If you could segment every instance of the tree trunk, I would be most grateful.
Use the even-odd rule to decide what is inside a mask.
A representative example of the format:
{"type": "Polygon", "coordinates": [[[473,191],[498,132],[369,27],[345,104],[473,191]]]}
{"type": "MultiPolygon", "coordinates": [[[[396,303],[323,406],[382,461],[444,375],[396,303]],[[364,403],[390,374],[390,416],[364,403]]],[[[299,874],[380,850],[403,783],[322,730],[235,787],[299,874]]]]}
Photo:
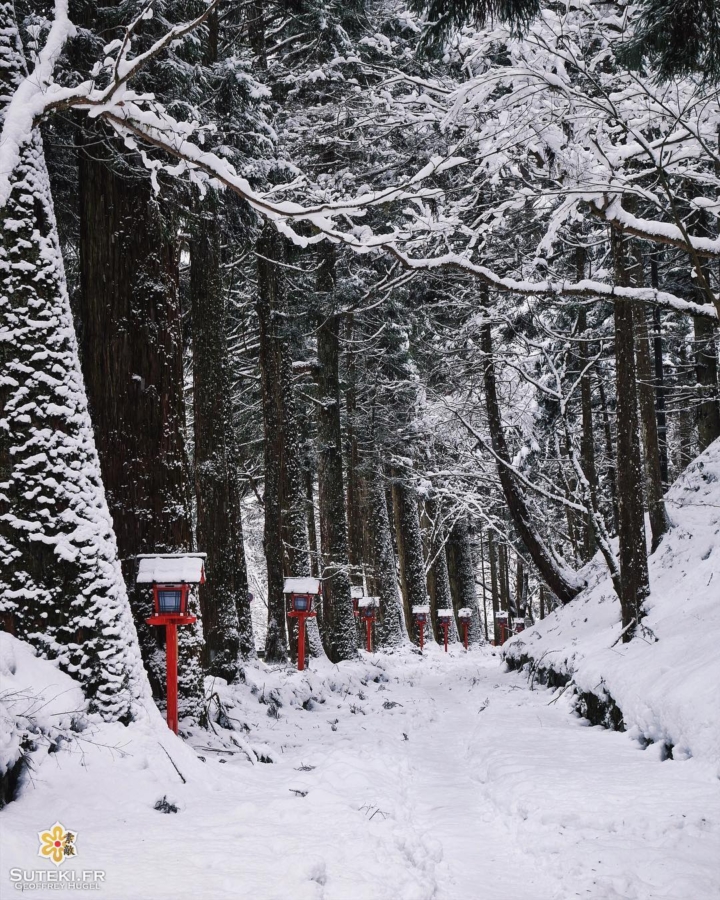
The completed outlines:
{"type": "MultiPolygon", "coordinates": [[[[55,659],[60,668],[80,682],[90,710],[106,720],[128,722],[150,699],[102,482],[78,354],[48,174],[39,130],[34,128],[9,179],[10,195],[0,214],[0,544],[0,621],[6,631],[32,644],[42,656],[55,659]]],[[[1,2],[0,13],[0,127],[4,120],[7,101],[27,71],[12,3],[1,2]]]]}
{"type": "Polygon", "coordinates": [[[257,275],[258,279],[257,308],[260,341],[259,362],[261,375],[264,431],[264,523],[263,546],[267,566],[268,622],[265,649],[265,661],[269,663],[286,662],[288,654],[285,601],[283,592],[284,578],[284,555],[282,507],[283,413],[282,380],[287,368],[282,357],[289,355],[281,330],[281,316],[284,302],[278,268],[271,260],[283,260],[282,242],[273,225],[267,224],[257,242],[257,275]]]}
{"type": "Polygon", "coordinates": [[[617,473],[611,423],[605,389],[602,377],[598,372],[598,388],[602,417],[605,442],[605,451],[608,462],[607,467],[608,484],[612,513],[612,533],[617,534],[618,528],[617,473]]]}
{"type": "MultiPolygon", "coordinates": [[[[427,572],[427,585],[430,604],[433,633],[436,641],[440,643],[444,642],[444,634],[438,623],[437,609],[453,609],[445,547],[445,537],[442,521],[442,510],[439,501],[434,498],[429,498],[425,505],[425,513],[427,553],[429,564],[427,572]]],[[[449,630],[449,639],[454,640],[455,636],[454,630],[449,630]]]]}
{"type": "Polygon", "coordinates": [[[454,524],[448,536],[446,547],[447,553],[448,570],[453,608],[455,613],[455,623],[458,634],[463,632],[457,615],[460,609],[467,608],[473,610],[469,633],[470,640],[474,643],[481,642],[482,631],[479,619],[475,586],[475,569],[473,557],[470,531],[467,521],[461,517],[454,524]]]}
{"type": "Polygon", "coordinates": [[[562,602],[567,603],[575,597],[585,585],[576,573],[558,561],[546,544],[534,525],[524,496],[514,476],[508,468],[510,458],[504,436],[497,394],[491,326],[488,322],[481,327],[481,346],[485,355],[484,384],[489,426],[493,449],[499,460],[497,466],[499,477],[509,512],[516,530],[542,577],[562,602]]]}
{"type": "Polygon", "coordinates": [[[194,430],[194,464],[198,547],[207,553],[206,582],[199,591],[204,633],[204,665],[210,673],[232,682],[239,673],[239,655],[255,655],[243,539],[228,365],[226,292],[222,277],[221,234],[218,199],[212,192],[204,203],[197,206],[198,217],[190,242],[191,271],[190,290],[192,317],[194,430]]]}
{"type": "MultiPolygon", "coordinates": [[[[617,468],[619,556],[621,580],[621,600],[623,640],[629,641],[643,614],[642,605],[649,592],[649,582],[645,536],[642,485],[642,464],[639,433],[636,356],[632,301],[617,298],[614,302],[617,414],[617,468]]],[[[615,262],[616,279],[621,286],[628,284],[624,242],[621,235],[613,231],[612,239],[615,262]]]]}
{"type": "MultiPolygon", "coordinates": [[[[598,509],[598,480],[595,456],[595,439],[592,406],[592,386],[590,370],[581,377],[580,389],[581,397],[581,414],[582,426],[580,452],[582,468],[589,485],[594,508],[598,509]]],[[[578,334],[581,339],[579,356],[581,371],[588,366],[591,355],[590,347],[586,340],[587,320],[585,307],[581,305],[578,316],[578,334]]],[[[593,556],[596,550],[595,530],[592,521],[592,515],[590,511],[585,518],[582,554],[583,563],[589,561],[593,556]]],[[[584,278],[584,265],[583,271],[578,273],[584,278]]]]}
{"type": "MultiPolygon", "coordinates": [[[[667,439],[667,427],[664,378],[662,327],[661,313],[659,307],[653,305],[653,354],[655,395],[658,443],[660,456],[661,476],[664,490],[669,486],[669,473],[667,439]]],[[[653,252],[650,257],[651,275],[651,284],[654,290],[659,290],[658,257],[657,252],[653,252]]]]}
{"type": "Polygon", "coordinates": [[[319,556],[319,550],[317,538],[317,530],[315,514],[315,506],[314,475],[312,469],[308,468],[304,472],[307,510],[308,536],[310,553],[311,573],[314,577],[320,577],[319,556]]]}
{"type": "MultiPolygon", "coordinates": [[[[363,585],[363,565],[365,561],[366,549],[365,521],[364,508],[365,503],[363,478],[360,470],[361,466],[358,439],[356,375],[355,354],[351,349],[346,355],[347,359],[346,391],[347,431],[347,511],[348,537],[348,555],[351,568],[351,582],[356,585],[363,585]]],[[[346,328],[349,342],[353,340],[353,317],[349,314],[346,328]]]]}
{"type": "Polygon", "coordinates": [[[413,640],[417,641],[417,632],[412,614],[412,607],[430,605],[427,592],[424,561],[417,496],[415,491],[394,472],[393,494],[396,532],[406,627],[413,640]]]}
{"type": "MultiPolygon", "coordinates": [[[[89,149],[79,148],[79,230],[81,275],[79,313],[83,325],[81,344],[83,370],[105,486],[144,660],[156,698],[165,697],[165,666],[162,652],[163,630],[145,624],[153,608],[148,588],[136,589],[134,557],[139,553],[189,551],[193,547],[190,511],[190,482],[185,447],[181,311],[178,296],[178,262],[174,229],[164,220],[148,178],[117,174],[126,161],[113,156],[103,131],[89,149]]],[[[179,630],[181,714],[199,714],[203,696],[201,659],[202,621],[179,630]]],[[[199,611],[193,594],[190,612],[199,611]]]]}
{"type": "Polygon", "coordinates": [[[645,471],[645,482],[652,537],[652,552],[656,550],[669,527],[669,523],[664,500],[663,484],[655,402],[656,397],[645,308],[640,304],[634,304],[633,311],[636,342],[636,358],[638,382],[638,401],[643,440],[645,471]]]}
{"type": "Polygon", "coordinates": [[[323,594],[325,629],[323,636],[328,656],[334,663],[356,657],[356,631],[352,608],[350,570],[345,502],[340,411],[339,363],[340,356],[339,335],[341,317],[329,310],[334,306],[334,275],[335,257],[332,245],[326,244],[322,251],[317,277],[317,295],[323,300],[317,330],[318,366],[317,374],[318,390],[317,420],[319,500],[321,545],[323,560],[323,594]]]}
{"type": "Polygon", "coordinates": [[[377,627],[377,640],[379,646],[398,646],[403,642],[406,631],[401,600],[399,595],[396,572],[395,555],[392,543],[392,530],[389,517],[383,469],[377,450],[373,449],[369,464],[371,469],[367,480],[368,498],[368,530],[372,540],[372,566],[373,578],[380,601],[380,618],[377,627]]]}
{"type": "Polygon", "coordinates": [[[718,402],[718,374],[716,332],[714,322],[697,317],[693,319],[696,377],[701,396],[697,411],[698,448],[700,453],[720,436],[720,406],[718,402]]]}
{"type": "Polygon", "coordinates": [[[491,581],[491,592],[493,619],[493,641],[496,646],[499,642],[499,630],[497,618],[497,614],[500,610],[498,578],[498,569],[496,539],[493,531],[488,531],[488,551],[490,567],[491,581]]]}

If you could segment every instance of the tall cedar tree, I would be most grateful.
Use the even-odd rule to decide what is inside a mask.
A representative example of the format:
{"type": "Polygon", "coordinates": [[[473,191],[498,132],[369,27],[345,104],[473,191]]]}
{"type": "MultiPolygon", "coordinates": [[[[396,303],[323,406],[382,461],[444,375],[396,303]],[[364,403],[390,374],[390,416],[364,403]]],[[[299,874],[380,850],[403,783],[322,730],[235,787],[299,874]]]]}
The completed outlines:
{"type": "MultiPolygon", "coordinates": [[[[12,176],[12,193],[2,211],[0,259],[0,554],[3,576],[0,580],[0,609],[5,629],[28,641],[81,682],[91,709],[110,720],[128,721],[140,708],[140,702],[148,692],[118,558],[117,547],[102,483],[80,366],[41,137],[36,127],[22,148],[20,161],[12,176]]],[[[10,96],[25,73],[25,63],[12,3],[0,4],[0,109],[4,120],[10,96]]]]}

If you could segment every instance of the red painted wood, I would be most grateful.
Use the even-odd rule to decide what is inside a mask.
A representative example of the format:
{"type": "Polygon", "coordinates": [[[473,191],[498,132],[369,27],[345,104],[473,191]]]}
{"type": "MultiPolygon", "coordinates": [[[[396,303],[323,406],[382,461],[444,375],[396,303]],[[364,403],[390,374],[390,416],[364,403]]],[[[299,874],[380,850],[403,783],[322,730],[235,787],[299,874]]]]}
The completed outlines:
{"type": "Polygon", "coordinates": [[[443,627],[444,637],[444,648],[445,652],[448,652],[448,638],[449,622],[440,622],[442,629],[443,627]]]}
{"type": "Polygon", "coordinates": [[[177,735],[178,731],[178,658],[177,625],[169,623],[166,626],[166,670],[167,692],[167,724],[177,735]]]}

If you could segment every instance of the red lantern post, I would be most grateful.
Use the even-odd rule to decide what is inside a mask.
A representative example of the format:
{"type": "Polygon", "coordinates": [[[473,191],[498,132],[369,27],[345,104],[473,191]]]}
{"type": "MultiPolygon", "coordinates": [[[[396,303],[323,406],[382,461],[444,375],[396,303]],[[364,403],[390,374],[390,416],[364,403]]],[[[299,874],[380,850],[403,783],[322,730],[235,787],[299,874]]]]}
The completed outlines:
{"type": "Polygon", "coordinates": [[[525,630],[525,617],[513,617],[513,634],[518,634],[525,630]]]}
{"type": "Polygon", "coordinates": [[[472,609],[468,608],[462,608],[458,610],[458,617],[463,633],[463,642],[465,650],[468,651],[469,641],[469,629],[472,617],[472,609]]]}
{"type": "Polygon", "coordinates": [[[309,577],[285,578],[284,585],[284,594],[289,597],[288,601],[290,608],[287,614],[289,618],[296,618],[298,622],[298,633],[297,666],[299,671],[303,671],[305,667],[305,654],[306,622],[307,618],[314,618],[317,614],[313,608],[314,600],[320,596],[321,590],[321,583],[319,579],[309,577]]]}
{"type": "Polygon", "coordinates": [[[168,726],[177,735],[179,726],[178,711],[178,626],[193,624],[197,617],[187,614],[187,607],[190,585],[205,583],[204,566],[205,554],[164,554],[138,556],[138,574],[136,580],[138,584],[151,584],[153,589],[154,611],[152,616],[146,620],[149,625],[159,627],[164,626],[166,631],[166,717],[168,726]]]}
{"type": "Polygon", "coordinates": [[[452,623],[453,610],[448,608],[449,609],[437,609],[436,613],[437,615],[438,625],[443,629],[444,643],[444,649],[446,653],[448,650],[448,640],[449,630],[452,623]]]}
{"type": "Polygon", "coordinates": [[[425,626],[427,623],[430,610],[429,611],[429,606],[421,605],[423,606],[415,606],[412,608],[412,612],[414,619],[419,631],[419,643],[421,652],[423,651],[424,645],[424,638],[425,626]]]}
{"type": "Polygon", "coordinates": [[[500,635],[500,645],[504,644],[508,637],[508,613],[504,611],[495,612],[495,617],[498,624],[500,635]]]}
{"type": "Polygon", "coordinates": [[[361,619],[365,622],[366,634],[366,649],[368,653],[372,652],[372,628],[376,620],[376,615],[379,604],[379,599],[374,597],[363,597],[358,599],[358,608],[361,619]]]}

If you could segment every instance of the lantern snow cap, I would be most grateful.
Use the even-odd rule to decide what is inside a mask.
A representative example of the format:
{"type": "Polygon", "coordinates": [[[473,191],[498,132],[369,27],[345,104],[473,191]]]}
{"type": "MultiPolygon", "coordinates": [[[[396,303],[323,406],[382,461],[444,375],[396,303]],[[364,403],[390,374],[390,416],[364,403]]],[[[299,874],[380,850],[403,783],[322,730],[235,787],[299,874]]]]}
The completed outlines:
{"type": "Polygon", "coordinates": [[[417,618],[423,617],[427,617],[430,613],[430,609],[429,605],[419,605],[412,607],[412,611],[413,615],[417,618]]]}
{"type": "Polygon", "coordinates": [[[375,597],[362,597],[358,599],[358,608],[361,615],[366,616],[374,616],[375,612],[379,606],[379,598],[375,597]]]}
{"type": "Polygon", "coordinates": [[[361,586],[351,586],[351,597],[353,609],[353,613],[356,618],[359,614],[359,602],[364,596],[364,588],[361,586]]]}
{"type": "Polygon", "coordinates": [[[283,594],[289,595],[291,611],[296,612],[309,612],[312,610],[313,602],[321,593],[321,581],[317,578],[306,576],[304,577],[285,578],[284,583],[283,594]]]}
{"type": "MultiPolygon", "coordinates": [[[[190,584],[201,584],[205,582],[204,566],[206,553],[184,553],[182,554],[165,554],[139,555],[136,583],[152,585],[154,600],[154,618],[163,617],[176,617],[187,618],[187,604],[190,584]]],[[[177,620],[176,624],[186,624],[177,620]]]]}
{"type": "Polygon", "coordinates": [[[458,611],[458,617],[461,619],[472,619],[472,608],[460,608],[458,611]]]}
{"type": "Polygon", "coordinates": [[[449,608],[438,608],[436,612],[438,618],[446,618],[450,619],[453,615],[453,610],[449,608]]]}

